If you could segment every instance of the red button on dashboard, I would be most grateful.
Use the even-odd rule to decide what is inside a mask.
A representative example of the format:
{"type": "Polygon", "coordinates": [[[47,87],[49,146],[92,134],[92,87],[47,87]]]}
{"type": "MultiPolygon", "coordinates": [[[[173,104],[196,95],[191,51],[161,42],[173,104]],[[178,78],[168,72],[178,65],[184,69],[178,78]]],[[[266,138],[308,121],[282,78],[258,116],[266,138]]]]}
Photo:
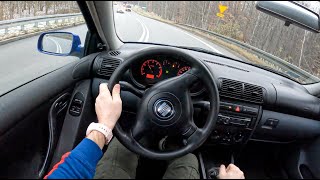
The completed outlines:
{"type": "Polygon", "coordinates": [[[236,107],[235,111],[238,112],[240,112],[240,107],[236,107]]]}

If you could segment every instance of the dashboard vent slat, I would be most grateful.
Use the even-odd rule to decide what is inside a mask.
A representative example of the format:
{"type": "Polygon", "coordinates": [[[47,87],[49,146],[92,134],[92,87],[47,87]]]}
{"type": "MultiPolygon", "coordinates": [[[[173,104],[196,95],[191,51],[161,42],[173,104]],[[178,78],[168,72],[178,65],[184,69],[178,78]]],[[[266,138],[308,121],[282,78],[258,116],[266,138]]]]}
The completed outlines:
{"type": "Polygon", "coordinates": [[[112,74],[115,70],[120,64],[121,61],[119,59],[107,58],[103,58],[101,65],[98,71],[98,74],[101,75],[108,77],[111,77],[112,74]]]}
{"type": "Polygon", "coordinates": [[[259,103],[259,104],[263,103],[263,91],[262,87],[256,86],[251,84],[245,83],[242,82],[229,79],[222,79],[221,81],[220,88],[220,92],[219,90],[220,96],[224,97],[237,99],[250,102],[259,103]]]}

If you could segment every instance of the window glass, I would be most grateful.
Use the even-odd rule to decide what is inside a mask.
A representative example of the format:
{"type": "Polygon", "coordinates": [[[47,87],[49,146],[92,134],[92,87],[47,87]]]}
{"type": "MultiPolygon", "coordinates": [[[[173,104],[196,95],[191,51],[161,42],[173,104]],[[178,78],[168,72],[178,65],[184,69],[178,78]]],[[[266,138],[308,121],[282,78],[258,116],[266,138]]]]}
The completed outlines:
{"type": "MultiPolygon", "coordinates": [[[[65,65],[78,59],[77,57],[55,56],[44,54],[37,51],[37,43],[39,36],[42,32],[53,31],[59,31],[70,32],[79,36],[82,44],[84,44],[85,38],[87,31],[87,27],[84,20],[77,3],[74,1],[0,1],[0,95],[1,95],[19,86],[45,74],[53,71],[65,65]]],[[[59,48],[64,46],[56,42],[55,45],[59,48]]]]}
{"type": "MultiPolygon", "coordinates": [[[[113,4],[115,25],[118,36],[123,42],[138,42],[157,43],[175,46],[183,46],[201,48],[228,56],[232,58],[250,63],[273,70],[284,76],[303,84],[319,82],[320,72],[320,65],[319,61],[320,53],[320,35],[303,29],[294,25],[286,26],[284,21],[257,10],[255,1],[114,1],[113,4]],[[263,51],[264,52],[252,51],[249,45],[263,51]],[[270,54],[266,56],[263,52],[270,54]]],[[[302,5],[312,10],[317,13],[319,13],[320,2],[302,1],[297,1],[302,5]]]]}

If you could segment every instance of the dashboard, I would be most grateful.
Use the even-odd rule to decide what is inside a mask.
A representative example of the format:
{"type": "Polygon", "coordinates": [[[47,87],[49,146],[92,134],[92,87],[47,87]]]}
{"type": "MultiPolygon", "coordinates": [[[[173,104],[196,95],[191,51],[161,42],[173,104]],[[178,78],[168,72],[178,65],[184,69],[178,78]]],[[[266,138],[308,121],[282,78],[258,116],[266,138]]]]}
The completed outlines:
{"type": "MultiPolygon", "coordinates": [[[[138,62],[132,65],[130,69],[130,77],[133,82],[137,86],[141,88],[147,88],[165,79],[174,77],[179,76],[186,72],[192,67],[188,64],[180,57],[176,57],[164,55],[158,55],[156,56],[144,57],[138,62]]],[[[200,81],[190,87],[190,93],[194,96],[203,93],[205,89],[203,87],[200,81]]]]}
{"type": "MultiPolygon", "coordinates": [[[[208,140],[217,143],[242,144],[250,140],[281,142],[286,143],[301,139],[306,139],[315,137],[320,135],[320,123],[319,119],[320,111],[320,100],[315,96],[311,95],[303,85],[279,75],[246,63],[191,50],[182,50],[204,61],[214,75],[219,92],[220,100],[220,109],[216,129],[212,131],[212,135],[208,140]]],[[[130,69],[123,76],[122,80],[127,82],[140,90],[144,90],[165,79],[179,76],[192,68],[182,57],[169,56],[160,55],[142,58],[130,67],[130,69]]],[[[147,47],[160,45],[143,44],[133,43],[126,43],[120,49],[116,50],[118,53],[103,52],[98,55],[94,63],[93,68],[94,80],[92,86],[94,98],[98,93],[98,85],[103,81],[107,82],[115,68],[122,62],[129,58],[137,52],[147,47]],[[103,63],[107,63],[108,70],[102,69],[103,63]],[[113,63],[117,66],[112,67],[113,63]]],[[[199,106],[203,105],[207,107],[208,97],[200,78],[195,88],[193,86],[190,90],[193,100],[199,101],[199,106]]],[[[139,106],[139,100],[133,93],[122,91],[123,109],[132,112],[136,111],[139,106]]],[[[199,117],[194,117],[200,122],[204,117],[205,113],[199,113],[199,117]]]]}

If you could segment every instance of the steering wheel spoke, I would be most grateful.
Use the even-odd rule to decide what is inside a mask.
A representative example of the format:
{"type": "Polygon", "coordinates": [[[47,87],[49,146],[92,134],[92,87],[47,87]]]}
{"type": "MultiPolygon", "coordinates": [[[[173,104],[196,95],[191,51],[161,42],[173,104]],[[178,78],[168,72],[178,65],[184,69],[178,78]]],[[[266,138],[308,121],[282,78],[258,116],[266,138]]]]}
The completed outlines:
{"type": "Polygon", "coordinates": [[[191,146],[197,143],[200,143],[198,142],[204,134],[203,130],[202,129],[198,129],[194,131],[193,134],[191,134],[188,138],[187,140],[186,138],[185,145],[191,145],[191,146]]]}
{"type": "Polygon", "coordinates": [[[210,102],[206,101],[194,101],[193,104],[194,107],[203,109],[207,111],[210,110],[210,102]]]}
{"type": "Polygon", "coordinates": [[[193,67],[186,72],[186,73],[194,75],[198,77],[200,77],[201,73],[200,69],[196,67],[193,67]]]}
{"type": "Polygon", "coordinates": [[[149,133],[154,129],[154,125],[147,117],[146,119],[144,112],[143,114],[143,110],[139,110],[136,117],[136,121],[135,123],[131,129],[132,137],[137,141],[138,141],[143,137],[147,135],[149,133]]]}
{"type": "Polygon", "coordinates": [[[138,97],[141,98],[143,97],[144,91],[142,90],[140,90],[135,87],[129,83],[125,81],[120,81],[119,83],[121,87],[121,90],[128,91],[132,93],[138,97]]]}
{"type": "Polygon", "coordinates": [[[192,121],[186,124],[188,125],[184,127],[187,127],[183,129],[182,135],[183,139],[187,139],[196,131],[198,130],[196,129],[199,129],[192,120],[192,121]]]}
{"type": "Polygon", "coordinates": [[[173,80],[170,81],[165,83],[168,83],[166,84],[169,88],[170,89],[176,93],[179,94],[184,91],[189,89],[195,82],[199,80],[197,74],[199,74],[199,70],[195,68],[191,68],[190,70],[183,74],[177,77],[171,79],[173,80]],[[172,88],[173,87],[175,88],[172,88]]]}

